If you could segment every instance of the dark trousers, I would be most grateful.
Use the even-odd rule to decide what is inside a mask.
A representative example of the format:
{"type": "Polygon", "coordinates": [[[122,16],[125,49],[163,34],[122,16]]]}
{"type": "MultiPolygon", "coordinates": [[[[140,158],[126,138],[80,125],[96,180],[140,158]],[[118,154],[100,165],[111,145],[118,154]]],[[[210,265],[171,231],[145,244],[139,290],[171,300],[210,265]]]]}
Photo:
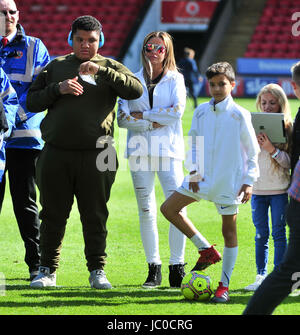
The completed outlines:
{"type": "Polygon", "coordinates": [[[41,256],[41,265],[50,268],[51,272],[55,271],[58,266],[62,244],[65,232],[66,223],[73,205],[74,197],[76,197],[82,225],[85,245],[85,254],[88,270],[102,269],[105,263],[106,253],[105,254],[107,232],[106,225],[108,214],[107,202],[110,196],[110,191],[115,178],[116,171],[106,171],[102,172],[97,169],[96,162],[100,150],[62,150],[46,144],[37,163],[37,182],[40,192],[40,200],[42,207],[40,215],[41,223],[41,236],[40,240],[41,256]]]}
{"type": "Polygon", "coordinates": [[[198,106],[197,99],[198,98],[202,87],[202,83],[200,81],[198,82],[194,82],[191,80],[187,80],[186,78],[185,83],[187,90],[188,95],[193,99],[194,107],[195,108],[198,106]]]}
{"type": "Polygon", "coordinates": [[[268,315],[272,314],[276,307],[290,294],[293,289],[300,288],[299,278],[300,280],[300,202],[291,199],[286,212],[287,222],[290,228],[290,232],[288,246],[282,263],[270,273],[255,292],[249,301],[247,306],[243,314],[255,314],[268,315]]]}
{"type": "MultiPolygon", "coordinates": [[[[19,228],[20,233],[25,245],[25,261],[29,268],[29,272],[33,271],[38,269],[40,263],[39,244],[39,229],[40,225],[38,209],[36,202],[35,168],[36,161],[40,153],[40,150],[28,149],[6,149],[6,169],[8,173],[10,191],[15,215],[19,228]]],[[[4,174],[0,187],[0,213],[2,207],[5,191],[6,179],[4,174]]]]}

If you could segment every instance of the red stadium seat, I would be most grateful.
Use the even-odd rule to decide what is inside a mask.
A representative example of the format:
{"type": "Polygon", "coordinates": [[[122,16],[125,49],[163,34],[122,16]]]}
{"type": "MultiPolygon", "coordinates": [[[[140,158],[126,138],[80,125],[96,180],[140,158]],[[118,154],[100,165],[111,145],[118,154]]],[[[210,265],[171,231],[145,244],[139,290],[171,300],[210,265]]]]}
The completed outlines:
{"type": "Polygon", "coordinates": [[[292,6],[292,2],[288,0],[282,0],[278,1],[279,6],[281,7],[290,8],[292,6]]]}
{"type": "Polygon", "coordinates": [[[271,49],[270,51],[263,50],[265,51],[261,51],[257,52],[256,57],[259,58],[271,58],[273,53],[272,53],[271,49]]]}
{"type": "Polygon", "coordinates": [[[284,58],[291,58],[291,59],[295,58],[299,58],[300,56],[300,52],[292,51],[286,53],[286,57],[284,58]]]}
{"type": "Polygon", "coordinates": [[[290,16],[291,8],[286,8],[282,7],[284,8],[279,8],[275,10],[274,16],[288,17],[290,16]]]}
{"type": "Polygon", "coordinates": [[[275,51],[274,53],[273,51],[271,58],[286,58],[286,53],[284,52],[279,51],[275,51]]]}
{"type": "Polygon", "coordinates": [[[272,24],[279,25],[284,24],[286,22],[286,18],[283,16],[273,16],[271,19],[272,24]]]}
{"type": "Polygon", "coordinates": [[[278,34],[283,31],[283,27],[280,25],[278,25],[270,24],[267,29],[267,32],[273,34],[278,34]]]}
{"type": "Polygon", "coordinates": [[[254,51],[250,50],[252,51],[246,51],[244,55],[244,57],[249,58],[255,58],[257,57],[257,53],[258,52],[254,51]]]}
{"type": "Polygon", "coordinates": [[[266,40],[272,43],[276,43],[277,41],[281,41],[281,36],[283,35],[273,34],[269,34],[265,36],[265,40],[266,40]]]}
{"type": "Polygon", "coordinates": [[[258,24],[255,29],[255,32],[259,32],[264,34],[267,33],[268,29],[268,25],[262,24],[258,24]]]}
{"type": "Polygon", "coordinates": [[[292,22],[291,17],[294,12],[300,11],[300,0],[267,0],[258,24],[257,25],[249,43],[244,57],[279,58],[300,58],[300,37],[292,34],[292,22]]]}
{"type": "Polygon", "coordinates": [[[266,16],[262,15],[259,21],[260,24],[268,25],[269,24],[272,22],[272,18],[274,17],[270,16],[266,16]]]}
{"type": "Polygon", "coordinates": [[[274,15],[275,13],[275,9],[273,8],[266,7],[263,11],[263,16],[267,16],[269,17],[274,15]]]}
{"type": "Polygon", "coordinates": [[[90,0],[84,3],[77,2],[73,0],[45,0],[41,1],[35,0],[21,0],[18,5],[22,11],[21,16],[21,22],[26,30],[27,34],[40,37],[48,48],[51,55],[65,54],[71,51],[66,42],[67,35],[75,18],[81,15],[92,15],[99,19],[103,26],[103,30],[107,37],[103,49],[103,54],[117,58],[119,52],[129,32],[136,20],[140,9],[147,0],[90,0]],[[110,39],[113,43],[109,44],[110,39]]]}
{"type": "Polygon", "coordinates": [[[257,32],[253,34],[251,40],[251,42],[260,42],[265,40],[266,35],[263,33],[261,32],[257,32]]]}
{"type": "Polygon", "coordinates": [[[262,44],[262,49],[265,50],[269,51],[273,50],[274,46],[274,43],[267,41],[263,43],[262,44]]]}
{"type": "Polygon", "coordinates": [[[279,7],[279,1],[277,0],[268,0],[266,4],[266,6],[273,8],[275,8],[279,7]]]}
{"type": "Polygon", "coordinates": [[[262,43],[258,42],[252,42],[248,44],[248,50],[260,50],[261,48],[262,43]]]}
{"type": "Polygon", "coordinates": [[[287,42],[284,42],[280,43],[274,43],[273,45],[273,49],[277,51],[278,52],[282,51],[283,52],[287,50],[288,48],[288,44],[287,42]]]}

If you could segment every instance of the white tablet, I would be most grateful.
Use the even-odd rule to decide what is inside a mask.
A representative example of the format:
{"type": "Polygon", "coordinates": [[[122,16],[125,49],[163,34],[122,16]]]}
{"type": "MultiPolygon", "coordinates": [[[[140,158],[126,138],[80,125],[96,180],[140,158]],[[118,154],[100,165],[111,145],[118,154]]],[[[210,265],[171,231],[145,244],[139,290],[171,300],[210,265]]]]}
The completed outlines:
{"type": "Polygon", "coordinates": [[[287,139],[286,138],[284,123],[284,115],[281,113],[272,113],[256,112],[251,113],[252,119],[252,123],[257,135],[261,132],[266,133],[266,134],[272,143],[286,143],[287,139]]]}

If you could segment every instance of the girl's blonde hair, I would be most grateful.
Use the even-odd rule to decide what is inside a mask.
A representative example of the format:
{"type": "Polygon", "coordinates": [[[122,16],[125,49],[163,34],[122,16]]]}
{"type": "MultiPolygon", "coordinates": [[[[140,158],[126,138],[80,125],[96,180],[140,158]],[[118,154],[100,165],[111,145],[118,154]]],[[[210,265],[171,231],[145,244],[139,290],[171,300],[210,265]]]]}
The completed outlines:
{"type": "Polygon", "coordinates": [[[165,58],[162,65],[164,73],[169,70],[177,71],[177,68],[174,54],[173,41],[172,36],[166,32],[162,31],[155,31],[150,33],[144,38],[142,52],[141,50],[142,63],[145,70],[147,76],[151,79],[152,77],[152,67],[150,62],[145,53],[144,47],[148,42],[151,38],[156,37],[161,38],[163,41],[166,48],[166,51],[165,58]]]}
{"type": "MultiPolygon", "coordinates": [[[[273,95],[277,99],[280,106],[280,113],[284,113],[284,123],[287,140],[287,142],[278,144],[279,143],[273,143],[274,146],[279,149],[288,152],[289,154],[291,153],[292,139],[292,119],[290,107],[287,97],[282,87],[277,84],[268,84],[262,88],[257,96],[256,102],[256,106],[257,110],[262,111],[261,104],[261,98],[263,94],[269,93],[273,95]]],[[[275,168],[279,168],[279,164],[273,159],[272,161],[275,168]]]]}
{"type": "Polygon", "coordinates": [[[257,96],[256,103],[256,108],[261,111],[262,111],[261,106],[261,96],[266,93],[269,93],[273,95],[277,99],[280,106],[280,112],[284,114],[284,119],[285,125],[292,124],[292,120],[290,106],[286,95],[282,87],[277,84],[268,84],[262,88],[257,96]]]}

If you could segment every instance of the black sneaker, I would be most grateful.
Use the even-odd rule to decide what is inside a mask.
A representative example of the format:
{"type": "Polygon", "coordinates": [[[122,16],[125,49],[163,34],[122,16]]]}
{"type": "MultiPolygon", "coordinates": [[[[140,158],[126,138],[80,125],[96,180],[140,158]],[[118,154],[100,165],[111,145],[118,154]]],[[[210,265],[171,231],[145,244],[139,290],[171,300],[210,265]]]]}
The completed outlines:
{"type": "Polygon", "coordinates": [[[184,267],[186,264],[186,263],[184,264],[179,264],[169,265],[169,279],[170,287],[176,288],[180,288],[181,286],[182,279],[184,278],[185,274],[184,267]]]}
{"type": "Polygon", "coordinates": [[[148,276],[145,282],[142,286],[144,288],[155,288],[160,285],[162,280],[161,271],[161,265],[153,264],[148,264],[149,269],[148,272],[148,276]]]}

